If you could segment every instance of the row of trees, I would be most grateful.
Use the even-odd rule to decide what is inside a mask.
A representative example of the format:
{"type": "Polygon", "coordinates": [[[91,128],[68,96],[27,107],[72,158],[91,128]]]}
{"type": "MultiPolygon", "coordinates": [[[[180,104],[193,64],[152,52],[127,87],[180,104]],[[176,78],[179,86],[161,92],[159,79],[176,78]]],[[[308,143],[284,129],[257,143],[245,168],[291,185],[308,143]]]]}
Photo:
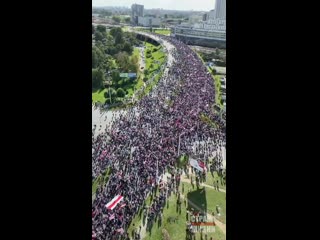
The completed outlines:
{"type": "Polygon", "coordinates": [[[137,72],[139,65],[137,55],[131,56],[133,51],[133,44],[140,44],[133,33],[123,32],[121,28],[113,28],[108,31],[105,26],[99,25],[95,28],[93,25],[93,32],[95,39],[95,43],[92,49],[92,85],[93,89],[103,88],[105,82],[109,84],[112,83],[112,88],[105,93],[106,98],[113,97],[113,103],[126,95],[128,93],[122,89],[132,82],[132,79],[125,79],[120,77],[120,72],[137,72]]]}

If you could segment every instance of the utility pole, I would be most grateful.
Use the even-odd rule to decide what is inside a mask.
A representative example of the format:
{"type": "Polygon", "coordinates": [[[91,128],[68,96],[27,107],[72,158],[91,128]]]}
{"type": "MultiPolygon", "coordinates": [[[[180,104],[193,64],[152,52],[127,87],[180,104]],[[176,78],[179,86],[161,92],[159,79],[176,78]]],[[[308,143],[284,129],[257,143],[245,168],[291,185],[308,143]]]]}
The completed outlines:
{"type": "Polygon", "coordinates": [[[110,86],[109,87],[109,93],[110,103],[111,105],[111,99],[110,86]]]}

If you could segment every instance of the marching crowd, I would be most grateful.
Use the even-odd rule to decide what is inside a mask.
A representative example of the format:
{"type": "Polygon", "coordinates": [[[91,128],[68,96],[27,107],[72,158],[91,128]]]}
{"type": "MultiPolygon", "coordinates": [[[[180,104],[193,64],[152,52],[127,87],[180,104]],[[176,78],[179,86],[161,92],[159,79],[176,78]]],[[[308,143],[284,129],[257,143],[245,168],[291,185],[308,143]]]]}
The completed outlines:
{"type": "MultiPolygon", "coordinates": [[[[116,116],[113,116],[114,120],[106,127],[105,131],[96,137],[92,136],[92,175],[93,180],[109,171],[108,181],[97,189],[92,209],[92,239],[102,240],[109,239],[129,239],[127,230],[133,218],[143,205],[146,198],[158,186],[159,180],[166,170],[173,169],[178,155],[184,154],[208,158],[216,151],[216,169],[222,169],[222,158],[219,149],[225,145],[225,125],[212,109],[215,99],[214,83],[212,77],[198,56],[185,44],[168,36],[156,35],[160,38],[171,43],[175,48],[169,52],[176,59],[166,70],[156,86],[149,95],[144,98],[132,108],[116,116]],[[112,210],[108,210],[105,205],[117,195],[123,196],[123,201],[112,210]],[[200,119],[201,114],[211,119],[217,124],[217,128],[214,129],[200,119]]],[[[154,202],[148,217],[150,222],[162,211],[167,195],[163,193],[154,202]]]]}

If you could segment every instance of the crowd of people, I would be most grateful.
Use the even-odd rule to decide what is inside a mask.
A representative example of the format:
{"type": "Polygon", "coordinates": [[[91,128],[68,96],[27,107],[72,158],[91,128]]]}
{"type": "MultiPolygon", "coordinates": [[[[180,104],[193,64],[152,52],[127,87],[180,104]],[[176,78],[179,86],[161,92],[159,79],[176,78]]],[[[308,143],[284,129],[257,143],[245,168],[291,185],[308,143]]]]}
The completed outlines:
{"type": "MultiPolygon", "coordinates": [[[[167,52],[174,57],[174,62],[167,67],[158,83],[149,95],[144,97],[133,107],[118,114],[114,114],[113,119],[103,132],[92,138],[92,174],[93,182],[99,175],[105,175],[108,169],[108,181],[97,188],[92,207],[92,239],[100,240],[111,239],[130,239],[127,230],[132,220],[142,206],[146,198],[158,185],[163,174],[169,169],[173,169],[179,155],[184,154],[201,157],[210,157],[215,151],[217,160],[217,168],[222,168],[222,159],[221,154],[217,154],[225,144],[225,129],[224,122],[213,111],[215,96],[214,82],[211,75],[195,52],[182,42],[170,37],[154,34],[159,38],[172,44],[175,47],[167,52]],[[111,211],[106,208],[106,204],[117,195],[123,196],[123,201],[111,211]],[[201,113],[214,121],[218,127],[213,128],[200,119],[201,113]]],[[[152,221],[160,213],[167,196],[162,193],[152,206],[148,220],[152,221]]]]}

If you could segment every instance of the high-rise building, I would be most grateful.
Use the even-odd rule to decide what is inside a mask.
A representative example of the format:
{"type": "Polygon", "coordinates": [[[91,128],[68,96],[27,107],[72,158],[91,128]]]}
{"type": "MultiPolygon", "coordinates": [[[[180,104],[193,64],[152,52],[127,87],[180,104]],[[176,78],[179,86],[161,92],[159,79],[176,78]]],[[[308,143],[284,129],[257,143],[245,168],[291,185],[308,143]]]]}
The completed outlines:
{"type": "Polygon", "coordinates": [[[216,0],[215,5],[215,18],[218,19],[226,19],[226,0],[216,0]]]}
{"type": "Polygon", "coordinates": [[[138,24],[138,17],[143,17],[144,15],[144,6],[142,5],[137,4],[133,4],[131,7],[132,12],[131,13],[131,22],[136,25],[138,24]]]}

